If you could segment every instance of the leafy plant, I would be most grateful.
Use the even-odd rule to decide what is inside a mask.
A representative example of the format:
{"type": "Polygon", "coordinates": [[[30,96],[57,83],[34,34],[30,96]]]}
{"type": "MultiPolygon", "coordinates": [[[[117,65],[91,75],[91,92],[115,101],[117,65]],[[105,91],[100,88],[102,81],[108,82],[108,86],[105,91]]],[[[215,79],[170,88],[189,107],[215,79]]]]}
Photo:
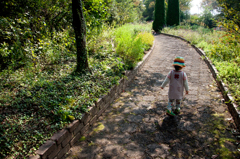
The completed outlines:
{"type": "MultiPolygon", "coordinates": [[[[126,26],[124,26],[117,29],[116,30],[114,34],[116,38],[115,37],[116,48],[116,52],[119,56],[123,58],[125,65],[126,63],[127,69],[132,69],[136,64],[138,62],[141,60],[144,54],[144,50],[149,49],[149,47],[153,42],[154,39],[152,35],[148,32],[149,33],[145,33],[137,30],[140,28],[135,28],[135,26],[133,25],[129,26],[129,25],[126,26]]],[[[145,29],[140,29],[143,30],[145,29]]]]}
{"type": "Polygon", "coordinates": [[[144,45],[144,49],[146,50],[149,50],[153,44],[154,38],[154,37],[151,33],[147,32],[142,32],[144,33],[139,33],[137,36],[138,39],[139,37],[144,45]]]}
{"type": "MultiPolygon", "coordinates": [[[[91,73],[83,74],[72,74],[76,65],[76,59],[74,43],[74,38],[71,28],[58,32],[52,32],[52,40],[50,36],[39,38],[37,43],[34,45],[27,43],[25,48],[31,48],[34,52],[33,61],[23,67],[15,70],[9,67],[0,72],[0,108],[1,112],[0,117],[0,143],[0,158],[27,158],[28,155],[32,154],[48,139],[56,132],[61,129],[74,119],[81,119],[83,113],[87,112],[90,106],[92,106],[99,97],[107,93],[112,86],[118,83],[119,79],[123,77],[122,73],[126,68],[126,64],[124,58],[115,52],[116,48],[114,38],[116,29],[111,29],[105,25],[100,32],[94,32],[92,36],[88,35],[89,62],[91,73]]],[[[139,57],[139,50],[142,58],[144,46],[141,39],[137,35],[146,30],[151,31],[151,25],[127,25],[122,27],[131,31],[130,35],[134,36],[132,48],[129,49],[134,57],[139,57]]]]}

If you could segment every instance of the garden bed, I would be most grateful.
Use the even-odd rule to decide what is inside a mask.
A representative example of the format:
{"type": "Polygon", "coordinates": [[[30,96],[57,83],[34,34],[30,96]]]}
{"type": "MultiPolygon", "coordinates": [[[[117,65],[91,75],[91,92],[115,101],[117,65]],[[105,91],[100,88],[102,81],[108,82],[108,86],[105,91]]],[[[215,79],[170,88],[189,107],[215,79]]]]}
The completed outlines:
{"type": "Polygon", "coordinates": [[[81,120],[75,120],[71,123],[65,128],[61,130],[56,133],[39,148],[36,152],[37,155],[33,156],[30,156],[31,159],[35,159],[56,158],[54,157],[61,158],[81,137],[85,135],[86,131],[95,123],[98,118],[124,90],[127,86],[133,79],[135,76],[144,65],[146,63],[150,56],[154,47],[154,43],[152,47],[147,53],[146,53],[142,61],[138,63],[136,67],[133,70],[129,71],[125,71],[125,77],[121,78],[118,85],[114,85],[110,90],[107,95],[104,96],[98,99],[98,101],[94,104],[92,106],[87,113],[84,114],[81,120]]]}

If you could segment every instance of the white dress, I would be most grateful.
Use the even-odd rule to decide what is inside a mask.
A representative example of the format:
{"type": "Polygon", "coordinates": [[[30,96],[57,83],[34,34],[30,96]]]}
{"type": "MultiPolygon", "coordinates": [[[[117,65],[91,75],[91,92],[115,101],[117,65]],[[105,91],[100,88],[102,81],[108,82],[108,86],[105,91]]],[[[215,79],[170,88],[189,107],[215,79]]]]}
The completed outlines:
{"type": "Polygon", "coordinates": [[[182,99],[183,97],[184,87],[187,92],[188,90],[188,83],[186,74],[182,71],[178,71],[172,70],[172,72],[171,70],[163,83],[161,87],[164,88],[170,81],[168,95],[169,99],[182,99]]]}

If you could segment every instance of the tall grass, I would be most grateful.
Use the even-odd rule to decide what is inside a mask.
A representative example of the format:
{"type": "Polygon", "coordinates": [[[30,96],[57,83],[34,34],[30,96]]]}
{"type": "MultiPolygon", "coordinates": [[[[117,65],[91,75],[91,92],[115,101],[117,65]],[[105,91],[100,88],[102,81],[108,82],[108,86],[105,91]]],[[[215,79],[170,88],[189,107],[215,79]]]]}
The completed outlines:
{"type": "Polygon", "coordinates": [[[198,44],[202,42],[206,42],[212,44],[215,40],[220,38],[222,36],[221,32],[220,32],[213,30],[207,29],[203,27],[198,27],[197,29],[195,25],[192,30],[192,27],[185,27],[177,26],[179,27],[171,28],[167,27],[163,29],[163,33],[166,33],[182,37],[191,42],[191,44],[195,44],[194,45],[198,44]]]}
{"type": "Polygon", "coordinates": [[[114,33],[116,49],[116,53],[123,59],[128,69],[132,69],[135,66],[138,61],[142,60],[142,59],[144,55],[144,51],[150,48],[153,42],[154,38],[152,34],[151,33],[151,28],[146,25],[137,25],[129,24],[124,26],[123,26],[116,29],[114,33]]]}

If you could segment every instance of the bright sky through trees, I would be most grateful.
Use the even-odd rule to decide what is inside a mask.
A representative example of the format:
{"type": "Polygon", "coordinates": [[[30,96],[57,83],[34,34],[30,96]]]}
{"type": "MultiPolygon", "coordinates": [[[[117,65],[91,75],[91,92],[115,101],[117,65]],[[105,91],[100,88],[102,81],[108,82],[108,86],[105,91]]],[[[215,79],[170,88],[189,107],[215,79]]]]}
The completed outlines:
{"type": "Polygon", "coordinates": [[[192,0],[191,5],[190,14],[200,14],[202,12],[201,8],[201,4],[202,0],[192,0]]]}

